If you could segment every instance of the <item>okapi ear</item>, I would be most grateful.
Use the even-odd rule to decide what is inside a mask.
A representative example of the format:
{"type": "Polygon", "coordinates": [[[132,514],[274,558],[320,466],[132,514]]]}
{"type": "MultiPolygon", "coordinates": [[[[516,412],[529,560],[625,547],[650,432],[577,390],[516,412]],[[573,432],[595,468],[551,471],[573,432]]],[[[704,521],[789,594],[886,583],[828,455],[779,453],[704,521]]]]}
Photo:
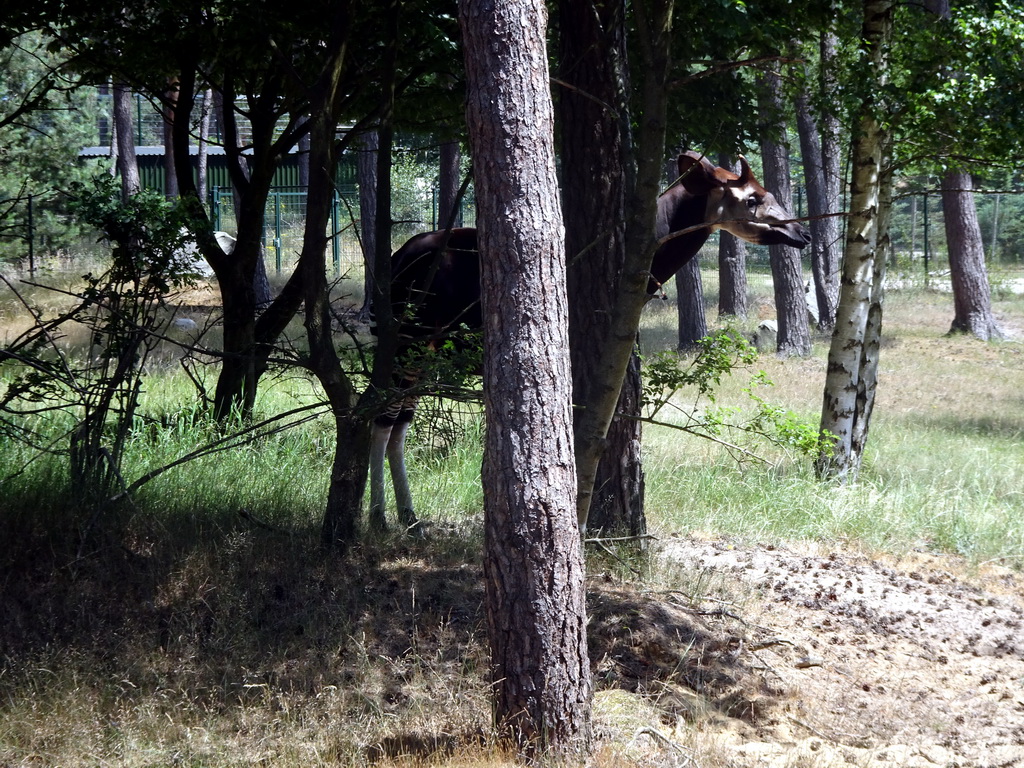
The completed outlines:
{"type": "Polygon", "coordinates": [[[739,155],[740,169],[740,173],[737,179],[729,182],[730,186],[737,187],[743,187],[755,181],[754,177],[747,160],[743,155],[739,155]]]}
{"type": "Polygon", "coordinates": [[[678,156],[679,181],[687,191],[694,195],[705,195],[713,188],[720,185],[715,176],[715,168],[704,156],[692,151],[688,151],[678,156]]]}

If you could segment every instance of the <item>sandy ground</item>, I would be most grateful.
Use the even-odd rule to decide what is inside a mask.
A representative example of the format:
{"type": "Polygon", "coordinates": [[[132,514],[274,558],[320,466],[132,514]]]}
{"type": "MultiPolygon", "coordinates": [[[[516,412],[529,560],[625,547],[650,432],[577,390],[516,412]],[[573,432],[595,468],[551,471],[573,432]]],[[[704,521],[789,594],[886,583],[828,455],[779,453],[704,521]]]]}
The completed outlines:
{"type": "MultiPolygon", "coordinates": [[[[679,745],[700,739],[730,766],[864,766],[955,767],[1024,766],[1024,577],[992,563],[972,570],[956,558],[917,553],[897,561],[849,553],[737,546],[725,541],[675,537],[659,544],[668,571],[688,572],[691,583],[650,596],[645,623],[628,641],[604,645],[605,658],[596,660],[599,674],[636,679],[638,686],[661,686],[662,733],[679,745]],[[675,671],[643,675],[629,664],[656,663],[659,656],[674,657],[675,671]]],[[[601,626],[598,637],[611,636],[617,617],[603,613],[600,598],[592,610],[601,626]]]]}

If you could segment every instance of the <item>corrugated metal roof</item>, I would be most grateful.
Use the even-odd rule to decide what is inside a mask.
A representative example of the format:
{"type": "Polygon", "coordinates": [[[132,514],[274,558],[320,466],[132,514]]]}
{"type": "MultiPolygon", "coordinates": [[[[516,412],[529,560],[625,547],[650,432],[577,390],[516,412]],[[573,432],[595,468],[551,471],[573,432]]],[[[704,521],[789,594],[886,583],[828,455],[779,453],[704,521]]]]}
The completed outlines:
{"type": "MultiPolygon", "coordinates": [[[[79,152],[79,158],[105,158],[110,157],[110,146],[94,146],[92,147],[84,147],[79,152]]],[[[136,156],[164,156],[164,146],[135,146],[136,156]]],[[[207,145],[207,151],[208,155],[225,155],[225,151],[222,146],[212,145],[207,145]]],[[[198,155],[198,146],[190,146],[190,155],[198,155]]],[[[244,154],[251,154],[251,150],[246,150],[244,154]]]]}

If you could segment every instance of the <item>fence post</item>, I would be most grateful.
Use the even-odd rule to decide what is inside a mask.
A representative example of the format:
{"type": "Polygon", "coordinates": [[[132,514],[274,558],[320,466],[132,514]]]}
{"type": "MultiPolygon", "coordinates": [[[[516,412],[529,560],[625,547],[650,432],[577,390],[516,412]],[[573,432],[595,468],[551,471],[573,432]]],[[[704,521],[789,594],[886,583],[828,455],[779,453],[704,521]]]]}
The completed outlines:
{"type": "Polygon", "coordinates": [[[336,187],[332,193],[331,222],[331,232],[332,254],[335,273],[336,277],[340,275],[340,240],[338,236],[339,204],[339,193],[336,187]]]}
{"type": "Polygon", "coordinates": [[[210,210],[212,226],[215,231],[221,230],[220,221],[220,207],[219,186],[212,186],[210,190],[210,210]]]}
{"type": "Polygon", "coordinates": [[[281,274],[282,265],[281,248],[282,244],[281,233],[281,194],[279,189],[274,191],[274,218],[275,234],[274,241],[276,274],[281,274]]]}
{"type": "Polygon", "coordinates": [[[930,255],[929,236],[929,217],[928,194],[926,190],[923,197],[923,219],[924,241],[923,258],[924,268],[925,286],[929,286],[929,259],[930,255]]]}
{"type": "Polygon", "coordinates": [[[34,276],[35,267],[34,262],[34,221],[33,196],[29,194],[27,206],[27,224],[28,246],[29,272],[30,276],[34,276]]]}

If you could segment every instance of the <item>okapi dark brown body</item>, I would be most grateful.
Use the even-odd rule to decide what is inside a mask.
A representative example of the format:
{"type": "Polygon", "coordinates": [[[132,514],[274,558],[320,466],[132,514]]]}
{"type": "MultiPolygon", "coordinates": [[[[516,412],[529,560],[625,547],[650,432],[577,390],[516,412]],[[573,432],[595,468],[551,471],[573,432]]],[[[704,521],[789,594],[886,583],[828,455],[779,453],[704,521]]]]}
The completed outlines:
{"type": "MultiPolygon", "coordinates": [[[[678,157],[679,180],[659,198],[656,235],[660,241],[675,232],[695,229],[664,241],[653,257],[648,291],[654,293],[696,254],[712,232],[721,228],[751,243],[763,245],[784,244],[802,248],[810,242],[810,235],[759,183],[742,157],[740,175],[714,165],[696,152],[687,152],[678,157]]],[[[394,318],[400,319],[399,372],[403,354],[414,345],[435,345],[463,326],[478,330],[482,324],[480,304],[480,267],[475,228],[462,228],[416,235],[395,252],[392,263],[392,298],[394,318]]],[[[376,421],[370,464],[371,494],[370,520],[381,528],[384,524],[384,459],[390,464],[400,521],[411,530],[418,530],[404,460],[404,441],[415,411],[415,395],[397,399],[376,421]]],[[[399,388],[408,389],[415,384],[415,372],[404,371],[395,378],[399,388]]]]}

